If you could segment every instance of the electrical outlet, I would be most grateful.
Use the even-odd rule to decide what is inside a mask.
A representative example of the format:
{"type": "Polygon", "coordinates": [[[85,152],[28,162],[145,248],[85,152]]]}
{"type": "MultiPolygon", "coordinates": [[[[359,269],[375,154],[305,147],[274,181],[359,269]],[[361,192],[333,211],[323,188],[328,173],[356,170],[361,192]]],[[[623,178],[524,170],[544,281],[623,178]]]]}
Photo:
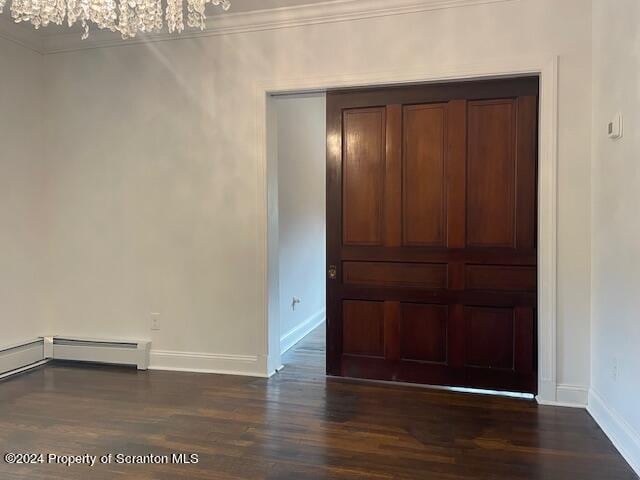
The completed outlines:
{"type": "Polygon", "coordinates": [[[618,359],[615,355],[612,360],[611,369],[611,377],[614,382],[617,382],[619,375],[619,368],[618,359]]]}
{"type": "Polygon", "coordinates": [[[151,330],[154,331],[159,331],[160,329],[160,314],[158,313],[151,313],[151,330]]]}
{"type": "Polygon", "coordinates": [[[608,137],[614,140],[619,139],[623,137],[623,118],[621,113],[617,113],[612,120],[608,123],[607,127],[607,131],[608,137]]]}

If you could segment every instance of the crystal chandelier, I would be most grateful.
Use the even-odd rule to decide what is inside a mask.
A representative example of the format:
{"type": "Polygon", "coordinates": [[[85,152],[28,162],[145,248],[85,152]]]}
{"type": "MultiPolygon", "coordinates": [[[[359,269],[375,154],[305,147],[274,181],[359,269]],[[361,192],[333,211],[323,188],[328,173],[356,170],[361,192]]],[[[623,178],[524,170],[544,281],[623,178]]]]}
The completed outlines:
{"type": "MultiPolygon", "coordinates": [[[[83,29],[82,38],[88,38],[90,23],[101,29],[120,33],[123,39],[134,38],[139,32],[149,33],[162,31],[165,19],[169,33],[182,32],[185,27],[185,0],[166,0],[166,7],[163,14],[163,0],[11,0],[10,13],[16,23],[29,22],[37,29],[52,24],[62,25],[66,21],[69,27],[79,22],[83,29]]],[[[226,12],[230,7],[230,0],[186,0],[186,22],[187,26],[204,30],[206,23],[205,7],[210,3],[216,6],[221,6],[226,12]]],[[[0,14],[2,14],[7,0],[0,0],[0,14]]]]}

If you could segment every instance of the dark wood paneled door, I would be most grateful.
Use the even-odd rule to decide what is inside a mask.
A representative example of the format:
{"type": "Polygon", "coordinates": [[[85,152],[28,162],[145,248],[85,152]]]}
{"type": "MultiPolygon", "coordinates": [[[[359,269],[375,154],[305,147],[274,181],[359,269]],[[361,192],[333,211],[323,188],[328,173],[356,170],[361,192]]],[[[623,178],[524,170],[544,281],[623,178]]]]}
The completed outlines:
{"type": "Polygon", "coordinates": [[[537,264],[536,246],[538,78],[511,79],[329,92],[327,99],[328,195],[327,371],[330,375],[442,385],[474,387],[535,393],[537,388],[536,334],[537,264]]]}

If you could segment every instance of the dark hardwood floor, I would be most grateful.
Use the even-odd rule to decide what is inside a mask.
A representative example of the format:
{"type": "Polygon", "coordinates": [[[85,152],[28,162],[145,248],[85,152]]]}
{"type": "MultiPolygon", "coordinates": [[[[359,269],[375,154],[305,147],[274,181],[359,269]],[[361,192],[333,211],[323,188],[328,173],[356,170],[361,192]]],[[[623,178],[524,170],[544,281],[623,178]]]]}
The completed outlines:
{"type": "Polygon", "coordinates": [[[0,460],[0,479],[251,479],[479,479],[612,480],[637,478],[585,410],[537,406],[531,401],[439,391],[422,388],[354,382],[324,377],[324,333],[319,329],[285,356],[286,368],[270,380],[229,376],[152,371],[140,372],[124,368],[51,364],[0,383],[0,452],[82,455],[198,453],[199,463],[187,465],[74,465],[12,465],[0,460]]]}

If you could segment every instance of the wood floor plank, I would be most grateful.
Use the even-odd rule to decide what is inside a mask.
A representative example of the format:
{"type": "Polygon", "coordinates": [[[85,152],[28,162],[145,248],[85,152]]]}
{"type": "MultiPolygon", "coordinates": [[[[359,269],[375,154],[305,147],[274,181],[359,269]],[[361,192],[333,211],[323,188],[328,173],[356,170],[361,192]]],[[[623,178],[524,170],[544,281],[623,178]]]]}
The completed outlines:
{"type": "Polygon", "coordinates": [[[0,461],[0,480],[134,479],[138,480],[211,479],[284,480],[327,479],[350,480],[464,480],[468,479],[515,480],[638,480],[634,474],[585,410],[539,406],[532,401],[458,393],[415,387],[325,378],[324,330],[322,326],[284,356],[285,370],[269,379],[157,371],[140,372],[125,368],[58,363],[50,364],[0,383],[0,451],[9,452],[107,455],[120,453],[130,455],[198,453],[200,463],[188,465],[120,465],[114,463],[94,466],[12,465],[0,461]]]}

